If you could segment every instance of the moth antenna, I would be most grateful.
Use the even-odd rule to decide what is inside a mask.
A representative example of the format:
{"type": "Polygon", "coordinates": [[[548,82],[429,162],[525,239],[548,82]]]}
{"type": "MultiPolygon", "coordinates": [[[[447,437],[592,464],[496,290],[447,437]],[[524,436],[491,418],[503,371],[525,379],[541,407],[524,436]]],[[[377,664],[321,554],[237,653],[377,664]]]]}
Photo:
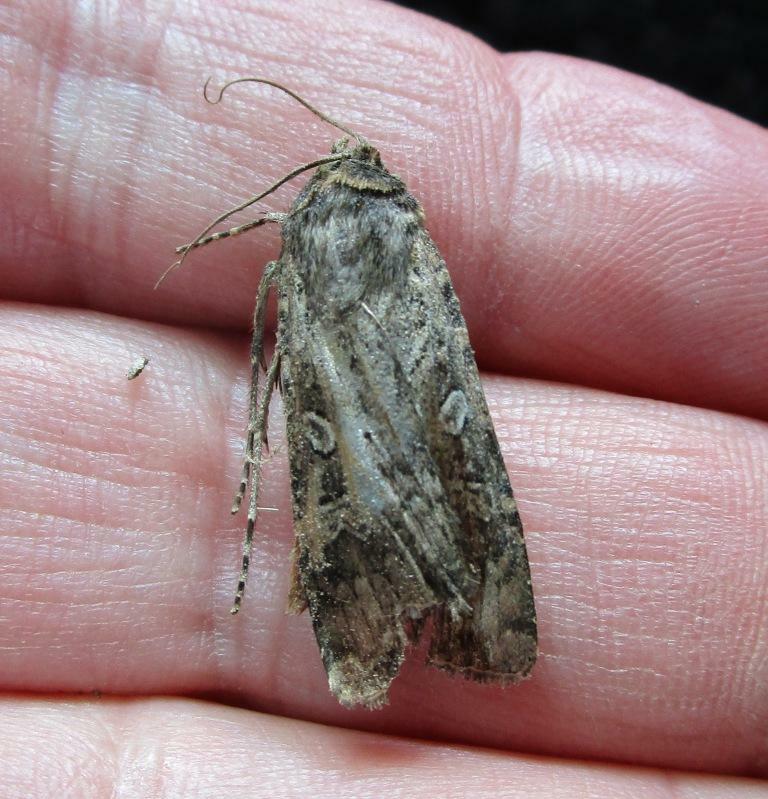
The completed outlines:
{"type": "Polygon", "coordinates": [[[161,285],[170,273],[182,265],[191,251],[198,246],[201,242],[214,227],[244,209],[272,193],[283,184],[305,171],[326,164],[346,159],[350,156],[344,153],[336,155],[330,155],[299,166],[274,183],[267,189],[259,194],[254,196],[225,212],[211,222],[187,245],[180,258],[169,266],[161,275],[154,287],[156,289],[161,285]]]}
{"type": "Polygon", "coordinates": [[[258,77],[245,77],[232,80],[226,83],[219,91],[218,96],[215,100],[211,100],[208,95],[208,87],[213,77],[209,77],[204,84],[203,93],[204,99],[211,104],[217,104],[222,100],[224,92],[231,86],[239,83],[254,82],[270,86],[284,92],[306,108],[312,113],[322,120],[356,139],[359,144],[367,144],[365,138],[351,130],[346,126],[322,112],[299,95],[283,85],[269,79],[258,77]]]}

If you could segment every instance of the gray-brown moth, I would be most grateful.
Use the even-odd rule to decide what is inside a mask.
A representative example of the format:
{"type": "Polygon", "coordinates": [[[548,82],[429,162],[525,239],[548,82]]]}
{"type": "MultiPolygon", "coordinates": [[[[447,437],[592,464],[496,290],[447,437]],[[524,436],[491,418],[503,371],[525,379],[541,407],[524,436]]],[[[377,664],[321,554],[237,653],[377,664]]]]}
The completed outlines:
{"type": "Polygon", "coordinates": [[[233,613],[240,607],[250,558],[269,401],[275,385],[281,386],[286,415],[295,535],[293,583],[288,603],[291,611],[309,610],[332,692],[344,706],[381,707],[403,661],[406,648],[426,628],[430,636],[428,663],[480,682],[514,683],[529,675],[537,655],[536,619],[526,550],[518,512],[486,404],[467,331],[445,264],[424,226],[424,213],[401,179],[387,171],[375,147],[277,83],[259,78],[244,78],[225,85],[251,80],[277,87],[350,136],[335,143],[329,156],[299,167],[265,191],[219,217],[188,245],[178,248],[183,258],[193,247],[270,222],[281,225],[283,245],[279,259],[267,265],[259,288],[254,320],[250,414],[242,481],[232,510],[237,511],[250,483],[249,510],[242,568],[233,613]],[[232,230],[207,235],[215,225],[263,197],[295,175],[312,168],[316,170],[288,213],[267,215],[232,230]],[[279,295],[276,350],[268,367],[262,363],[266,300],[273,286],[279,295]]]}

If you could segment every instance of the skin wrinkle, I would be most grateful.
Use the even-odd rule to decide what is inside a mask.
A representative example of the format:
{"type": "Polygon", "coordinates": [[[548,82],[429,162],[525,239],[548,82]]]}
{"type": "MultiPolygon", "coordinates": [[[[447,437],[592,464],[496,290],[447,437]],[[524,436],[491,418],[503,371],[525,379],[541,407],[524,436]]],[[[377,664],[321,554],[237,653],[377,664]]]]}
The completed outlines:
{"type": "MultiPolygon", "coordinates": [[[[761,782],[745,780],[714,781],[706,776],[637,769],[622,778],[612,766],[600,765],[591,771],[588,764],[519,757],[503,758],[495,753],[463,747],[447,747],[442,751],[418,741],[342,731],[333,738],[324,728],[300,722],[294,731],[286,725],[295,723],[250,713],[248,722],[241,711],[196,703],[185,725],[178,721],[178,702],[157,699],[154,703],[103,701],[90,710],[82,700],[68,703],[60,712],[46,716],[41,727],[29,731],[33,745],[43,737],[55,743],[69,739],[66,760],[59,765],[82,780],[74,783],[76,796],[85,795],[79,789],[104,779],[126,791],[126,795],[146,795],[150,785],[153,796],[218,797],[237,795],[268,796],[272,783],[297,796],[311,790],[316,796],[355,797],[386,791],[392,795],[430,796],[462,791],[471,785],[473,795],[495,797],[503,787],[504,796],[552,798],[577,796],[650,797],[654,799],[748,797],[762,796],[761,782]],[[199,760],[192,756],[209,741],[223,742],[208,746],[204,770],[189,767],[199,760]],[[162,742],[152,735],[158,727],[166,732],[162,742]],[[233,763],[248,763],[251,768],[233,768],[233,763]],[[86,771],[74,767],[81,762],[90,764],[86,771]],[[255,783],[253,773],[261,775],[255,783]]],[[[35,702],[29,702],[0,728],[3,737],[7,725],[26,731],[35,702]]],[[[29,780],[29,771],[14,773],[12,778],[29,780]]],[[[14,795],[40,795],[17,790],[14,795]]]]}
{"type": "MultiPolygon", "coordinates": [[[[464,291],[481,359],[506,374],[540,372],[548,384],[499,377],[485,388],[498,396],[494,421],[506,434],[507,464],[529,527],[536,596],[545,603],[543,674],[517,693],[466,692],[458,681],[424,679],[417,663],[404,673],[399,715],[383,717],[381,728],[556,752],[766,774],[765,685],[765,427],[731,416],[581,389],[589,384],[765,416],[765,371],[758,345],[765,331],[765,134],[752,125],[621,72],[539,53],[497,58],[464,36],[429,23],[432,102],[397,92],[407,54],[417,49],[423,17],[405,16],[407,49],[390,53],[402,12],[361,2],[348,17],[341,2],[332,29],[320,24],[319,58],[311,68],[294,57],[285,79],[324,109],[367,134],[428,207],[428,221],[464,291]],[[465,100],[466,84],[446,90],[446,73],[461,59],[479,82],[511,60],[525,115],[520,133],[526,145],[505,166],[516,169],[514,212],[492,239],[491,195],[503,206],[503,187],[476,193],[477,209],[459,199],[484,173],[463,151],[469,126],[455,128],[449,108],[477,115],[483,95],[465,100]],[[599,181],[617,181],[617,195],[594,206],[550,152],[566,140],[560,119],[572,120],[567,143],[577,151],[592,134],[599,181]],[[649,163],[661,176],[657,184],[631,168],[647,142],[654,147],[649,163]],[[359,55],[381,24],[387,33],[368,66],[359,55]],[[665,453],[691,465],[679,474],[673,457],[653,466],[655,432],[665,453]],[[593,86],[587,95],[567,89],[574,74],[593,86]],[[622,114],[599,113],[609,93],[622,114]],[[679,145],[696,134],[699,156],[679,145]],[[578,252],[579,264],[557,262],[568,252],[578,252]],[[452,182],[453,162],[461,156],[460,181],[452,182]],[[599,625],[589,627],[593,607],[601,607],[599,625]],[[443,39],[448,58],[431,45],[443,39]],[[623,439],[633,444],[621,463],[623,439]]],[[[31,380],[13,413],[51,414],[79,462],[89,453],[80,436],[89,428],[98,470],[157,464],[155,484],[110,501],[122,481],[113,470],[97,494],[68,497],[68,534],[106,547],[111,538],[147,560],[138,603],[108,597],[111,579],[93,552],[70,583],[60,561],[46,591],[45,610],[22,596],[5,608],[0,634],[6,668],[31,690],[50,690],[51,665],[63,690],[84,686],[132,690],[220,690],[229,700],[350,725],[372,724],[365,716],[336,717],[329,711],[306,621],[282,616],[288,551],[287,490],[262,531],[259,588],[244,625],[232,631],[227,676],[205,665],[217,648],[198,633],[206,614],[225,614],[241,525],[226,518],[240,437],[227,449],[206,416],[233,412],[218,392],[243,365],[242,352],[220,353],[229,370],[205,376],[221,342],[193,343],[184,329],[151,329],[152,338],[171,337],[162,357],[177,378],[150,369],[140,380],[165,388],[166,395],[145,397],[142,434],[131,438],[127,462],[119,453],[131,430],[99,425],[99,414],[122,394],[87,382],[66,399],[82,363],[64,343],[76,340],[90,319],[110,333],[86,357],[121,379],[146,324],[83,312],[53,326],[57,312],[29,305],[21,331],[31,350],[54,352],[49,390],[31,380]],[[109,622],[116,626],[122,664],[83,653],[109,622]],[[147,634],[162,645],[131,647],[146,608],[160,607],[147,634]],[[89,524],[100,500],[110,507],[114,524],[89,524]],[[195,447],[202,454],[191,477],[179,480],[195,447]],[[82,614],[103,598],[114,614],[82,614]],[[63,629],[54,622],[63,607],[71,608],[63,629]],[[161,541],[145,536],[149,524],[164,534],[161,541]],[[23,643],[36,634],[36,644],[25,658],[23,643]]],[[[120,62],[126,46],[95,50],[66,31],[67,5],[20,4],[18,39],[44,43],[37,55],[21,40],[14,70],[16,97],[0,120],[8,197],[16,198],[9,219],[22,227],[0,251],[0,282],[10,297],[72,305],[73,274],[102,280],[89,302],[113,312],[246,330],[259,269],[276,247],[258,234],[202,257],[161,295],[147,292],[186,231],[198,228],[219,205],[220,185],[236,200],[268,182],[332,138],[282,105],[250,93],[213,113],[198,98],[206,70],[230,73],[232,62],[282,71],[287,23],[275,31],[266,15],[220,17],[195,5],[183,23],[189,39],[168,36],[156,63],[163,107],[145,133],[146,151],[132,151],[131,179],[153,184],[135,189],[147,202],[121,210],[99,202],[97,176],[119,181],[123,165],[81,158],[72,177],[100,211],[101,242],[84,239],[76,198],[51,205],[49,138],[31,136],[48,126],[53,66],[66,63],[65,79],[111,74],[92,89],[76,85],[65,113],[75,116],[83,90],[104,99],[88,107],[104,136],[130,134],[141,121],[133,113],[119,132],[123,84],[139,108],[141,81],[120,62]],[[196,30],[220,30],[217,64],[196,30]],[[118,224],[133,232],[119,257],[112,251],[118,224]]],[[[0,486],[0,508],[27,591],[34,587],[37,548],[63,556],[50,477],[14,470],[0,486]],[[37,511],[24,531],[11,511],[17,495],[37,511]]],[[[189,789],[197,765],[218,765],[216,788],[243,777],[253,789],[253,747],[280,737],[273,727],[228,746],[229,759],[211,762],[210,745],[189,749],[177,784],[189,789]]],[[[609,784],[596,764],[577,764],[586,781],[566,795],[642,796],[651,783],[612,766],[609,784]]],[[[524,786],[527,796],[551,779],[547,798],[568,781],[560,765],[547,760],[529,779],[499,767],[519,760],[509,753],[493,761],[494,785],[524,786]]],[[[697,798],[762,795],[765,786],[676,775],[697,798]]],[[[33,756],[42,714],[37,710],[24,730],[13,724],[3,743],[23,739],[26,747],[2,758],[15,765],[33,756]]],[[[195,706],[183,701],[143,733],[150,747],[173,721],[186,731],[195,706]]],[[[265,773],[297,781],[297,770],[291,749],[264,754],[265,773]]],[[[299,3],[284,6],[292,46],[300,53],[309,37],[299,3]]],[[[129,46],[143,32],[114,25],[98,31],[129,46]]],[[[51,775],[57,742],[48,740],[46,763],[14,773],[51,775]]],[[[156,13],[169,30],[177,30],[169,4],[156,13]]],[[[494,126],[484,117],[476,127],[490,137],[494,126]]],[[[452,749],[433,743],[450,767],[452,749]]],[[[101,756],[98,741],[86,757],[91,765],[101,756]]],[[[62,699],[48,697],[41,706],[53,710],[62,699]]],[[[278,460],[269,481],[282,479],[278,460]]],[[[339,747],[339,729],[325,728],[339,747]]],[[[343,796],[343,774],[332,792],[343,796]]],[[[64,714],[62,731],[76,720],[64,714]]]]}
{"type": "MultiPolygon", "coordinates": [[[[712,415],[712,419],[713,427],[719,430],[720,434],[729,441],[733,439],[733,434],[729,427],[724,426],[725,422],[732,418],[725,415],[712,415]]],[[[653,408],[658,409],[660,417],[664,420],[664,424],[668,426],[670,433],[674,430],[675,426],[672,422],[670,415],[674,406],[665,406],[659,403],[654,403],[653,408]]],[[[600,426],[596,425],[583,428],[588,437],[600,436],[600,426]]],[[[602,413],[605,414],[606,399],[601,395],[594,393],[598,406],[603,408],[602,413]]],[[[583,427],[576,423],[578,421],[573,419],[573,424],[570,425],[570,435],[577,433],[583,427]]],[[[745,432],[749,429],[754,429],[754,423],[741,420],[731,420],[738,423],[738,426],[746,425],[745,432]]],[[[633,403],[639,402],[625,399],[621,402],[624,406],[624,412],[630,408],[633,403]]],[[[557,436],[546,435],[544,439],[560,440],[563,436],[562,432],[557,436]]],[[[570,460],[570,448],[567,448],[562,454],[562,458],[570,460]]],[[[593,555],[598,558],[602,557],[599,548],[594,550],[593,555]]],[[[285,563],[280,564],[275,564],[275,568],[281,570],[285,570],[285,563]]],[[[588,460],[592,460],[598,457],[593,446],[592,450],[595,454],[588,460]]],[[[589,406],[583,399],[581,403],[583,409],[589,406]]],[[[531,411],[535,410],[535,403],[529,404],[531,411]]],[[[698,427],[698,434],[704,433],[704,428],[698,427]]],[[[124,350],[124,345],[121,341],[120,350],[121,354],[124,350]]],[[[222,578],[226,578],[227,570],[222,571],[222,578]]],[[[275,601],[280,601],[280,596],[276,596],[275,601]]],[[[524,496],[529,494],[530,490],[524,492],[524,496]]],[[[749,440],[749,435],[745,435],[745,440],[749,440]]],[[[556,468],[556,465],[550,465],[550,468],[556,468]]],[[[124,356],[120,356],[124,361],[124,356]]],[[[497,383],[502,382],[497,379],[497,383]]],[[[758,424],[758,428],[763,427],[758,424]]],[[[628,503],[632,498],[628,498],[628,503]]],[[[628,419],[627,424],[631,423],[628,419]]],[[[672,557],[671,551],[669,556],[672,557]]],[[[231,485],[227,487],[231,489],[231,485]]],[[[562,501],[562,497],[558,501],[562,501]]],[[[225,490],[228,495],[229,492],[225,490]]]]}
{"type": "MultiPolygon", "coordinates": [[[[663,90],[659,88],[655,88],[653,93],[649,91],[649,96],[663,96],[663,90]]],[[[612,369],[609,365],[611,360],[606,360],[608,361],[604,361],[605,364],[602,368],[605,373],[612,369]]],[[[551,355],[556,358],[559,350],[559,345],[555,346],[551,349],[551,355]]],[[[675,373],[673,369],[670,373],[670,382],[674,382],[673,378],[675,373]]],[[[515,327],[512,332],[514,333],[514,331],[520,329],[519,325],[516,321],[515,327]]],[[[475,52],[474,58],[478,60],[480,56],[475,52]]],[[[455,262],[453,258],[451,258],[449,252],[449,260],[453,263],[455,262]]],[[[578,304],[574,304],[574,309],[578,309],[578,304]]],[[[472,317],[471,310],[468,314],[468,316],[472,317]]],[[[615,374],[617,370],[613,369],[613,373],[615,374]]],[[[481,338],[478,340],[483,341],[483,339],[481,338]]],[[[525,305],[521,302],[521,306],[525,305]]],[[[419,187],[416,187],[417,192],[419,187]]],[[[598,363],[598,360],[593,362],[598,363]]],[[[520,60],[518,57],[518,64],[520,60]]],[[[589,361],[585,361],[585,364],[589,361]]],[[[640,389],[640,390],[642,394],[642,389],[640,389]]],[[[541,56],[538,57],[541,58],[541,56]]],[[[616,83],[616,81],[613,82],[616,83]]],[[[482,357],[482,351],[481,354],[482,357]]]]}

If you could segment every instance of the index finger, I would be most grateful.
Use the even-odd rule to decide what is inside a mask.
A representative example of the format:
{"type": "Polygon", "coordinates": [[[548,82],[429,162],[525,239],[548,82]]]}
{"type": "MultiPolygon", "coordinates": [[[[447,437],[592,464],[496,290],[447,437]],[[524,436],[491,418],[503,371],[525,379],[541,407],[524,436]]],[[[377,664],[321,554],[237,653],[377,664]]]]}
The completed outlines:
{"type": "MultiPolygon", "coordinates": [[[[116,19],[104,27],[93,9],[73,18],[69,6],[14,2],[7,71],[14,97],[0,123],[6,151],[5,197],[13,197],[13,230],[0,259],[0,277],[9,298],[83,306],[151,319],[229,327],[247,326],[259,270],[278,251],[277,232],[254,234],[197,257],[196,265],[154,294],[150,287],[173,258],[172,246],[188,240],[211,218],[327,148],[334,134],[300,107],[266,91],[243,91],[219,109],[205,106],[197,93],[207,73],[235,77],[246,71],[277,77],[378,144],[389,167],[404,177],[425,206],[429,227],[449,263],[482,367],[761,415],[766,415],[768,296],[768,137],[758,127],[641,78],[591,63],[542,54],[501,56],[462,32],[419,15],[384,5],[317,7],[294,2],[275,15],[266,6],[240,15],[235,28],[227,14],[181,16],[172,6],[149,8],[141,19],[129,4],[116,6],[116,19]]],[[[270,208],[285,211],[295,194],[289,188],[272,197],[270,208]]]]}

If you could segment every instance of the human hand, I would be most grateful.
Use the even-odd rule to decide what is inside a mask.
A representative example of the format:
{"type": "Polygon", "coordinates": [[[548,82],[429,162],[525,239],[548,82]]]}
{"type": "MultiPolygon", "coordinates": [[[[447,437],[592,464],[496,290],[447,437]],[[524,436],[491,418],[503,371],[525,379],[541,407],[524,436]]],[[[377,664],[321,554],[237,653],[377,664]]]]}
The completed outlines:
{"type": "MultiPolygon", "coordinates": [[[[764,785],[724,775],[768,773],[766,596],[768,240],[768,137],[754,125],[640,78],[598,65],[545,54],[500,55],[457,30],[385,4],[267,4],[247,10],[229,5],[70,6],[12,2],[4,20],[3,207],[1,362],[2,521],[0,795],[34,797],[110,794],[179,796],[402,795],[544,796],[764,796],[764,785]],[[262,230],[196,253],[154,293],[151,287],[174,255],[209,219],[304,161],[327,152],[336,133],[276,92],[246,86],[213,109],[198,94],[208,73],[222,80],[254,73],[277,78],[369,138],[426,208],[427,224],[452,273],[481,367],[497,372],[484,383],[526,529],[540,628],[541,656],[530,681],[511,689],[477,685],[425,668],[414,650],[382,711],[344,711],[330,695],[308,618],[284,616],[292,532],[282,418],[272,418],[262,503],[280,510],[262,515],[243,613],[229,616],[244,520],[226,516],[238,473],[246,406],[247,330],[261,266],[277,253],[278,232],[262,230]],[[140,381],[124,380],[135,355],[154,356],[140,381]]],[[[293,184],[271,198],[271,209],[285,210],[298,188],[293,184]]]]}

